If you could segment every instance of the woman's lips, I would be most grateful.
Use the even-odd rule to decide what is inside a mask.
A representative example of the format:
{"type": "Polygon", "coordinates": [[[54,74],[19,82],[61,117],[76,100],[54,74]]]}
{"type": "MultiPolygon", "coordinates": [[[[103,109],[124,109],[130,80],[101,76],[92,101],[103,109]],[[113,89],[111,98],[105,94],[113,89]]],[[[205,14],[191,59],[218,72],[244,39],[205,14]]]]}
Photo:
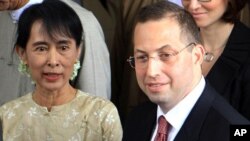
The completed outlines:
{"type": "Polygon", "coordinates": [[[44,73],[43,75],[46,80],[52,82],[56,81],[60,78],[61,74],[59,73],[44,73]]]}
{"type": "Polygon", "coordinates": [[[197,19],[203,17],[204,15],[204,13],[192,13],[193,18],[197,19]]]}

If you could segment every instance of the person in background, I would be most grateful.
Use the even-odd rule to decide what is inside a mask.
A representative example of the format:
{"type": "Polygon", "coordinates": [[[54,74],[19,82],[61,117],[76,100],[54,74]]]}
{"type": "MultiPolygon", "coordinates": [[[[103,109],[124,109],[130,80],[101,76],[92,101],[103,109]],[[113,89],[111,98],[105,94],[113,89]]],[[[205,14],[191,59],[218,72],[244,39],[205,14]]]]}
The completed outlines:
{"type": "Polygon", "coordinates": [[[83,30],[80,19],[73,9],[61,1],[55,0],[46,0],[39,4],[35,4],[24,10],[18,22],[17,35],[17,40],[15,46],[15,50],[20,58],[19,71],[24,74],[29,75],[35,85],[35,89],[29,93],[12,101],[8,102],[0,107],[0,121],[1,135],[4,141],[10,141],[31,140],[35,141],[44,140],[58,141],[67,140],[90,141],[119,141],[122,137],[122,129],[117,109],[109,100],[102,98],[90,95],[70,85],[69,80],[73,80],[77,75],[77,70],[80,66],[79,60],[81,47],[83,30]]]}
{"type": "Polygon", "coordinates": [[[202,73],[214,88],[236,109],[243,115],[250,120],[250,70],[250,30],[247,26],[240,22],[238,18],[241,10],[246,4],[246,0],[182,0],[183,5],[187,11],[189,11],[192,15],[200,29],[200,33],[202,37],[202,41],[204,42],[205,51],[204,61],[202,64],[202,73]]]}
{"type": "Polygon", "coordinates": [[[85,8],[93,12],[93,13],[98,20],[103,30],[105,38],[105,40],[109,50],[110,51],[112,46],[115,28],[116,20],[119,8],[119,6],[122,0],[79,0],[79,3],[85,8]]]}
{"type": "Polygon", "coordinates": [[[250,27],[250,1],[248,0],[247,4],[245,6],[241,11],[240,16],[240,20],[249,27],[250,27]]]}
{"type": "Polygon", "coordinates": [[[229,103],[214,90],[202,75],[202,70],[201,66],[205,52],[202,42],[199,30],[191,14],[182,8],[175,4],[167,1],[164,1],[142,8],[135,20],[135,26],[133,34],[134,55],[127,59],[135,70],[137,80],[140,87],[151,101],[140,105],[131,112],[126,122],[124,130],[123,141],[199,141],[229,141],[230,133],[229,127],[234,124],[241,125],[250,124],[250,122],[236,111],[229,103]]]}
{"type": "MultiPolygon", "coordinates": [[[[89,93],[109,99],[110,99],[111,95],[111,77],[110,66],[109,53],[106,45],[104,39],[103,33],[99,23],[92,13],[71,0],[61,0],[73,8],[80,18],[83,26],[84,32],[82,39],[84,40],[83,44],[83,49],[81,50],[80,59],[81,68],[79,70],[79,74],[75,80],[71,81],[71,84],[77,88],[89,93]]],[[[34,85],[31,84],[31,80],[27,77],[18,73],[17,69],[19,61],[17,56],[12,56],[12,51],[16,38],[16,32],[17,24],[19,17],[23,10],[33,4],[42,2],[42,0],[5,0],[0,2],[0,59],[0,101],[0,105],[8,101],[16,98],[21,96],[26,93],[31,91],[34,89],[34,85]]]]}
{"type": "Polygon", "coordinates": [[[166,0],[172,2],[180,6],[182,6],[182,1],[180,0],[166,0]]]}

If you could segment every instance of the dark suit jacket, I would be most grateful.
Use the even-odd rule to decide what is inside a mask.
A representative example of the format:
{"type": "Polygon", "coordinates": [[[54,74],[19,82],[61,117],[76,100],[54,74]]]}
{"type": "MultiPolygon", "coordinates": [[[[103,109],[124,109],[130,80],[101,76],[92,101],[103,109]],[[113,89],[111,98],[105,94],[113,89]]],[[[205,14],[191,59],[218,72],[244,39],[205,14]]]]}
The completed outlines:
{"type": "Polygon", "coordinates": [[[218,92],[229,101],[230,104],[244,116],[250,120],[250,107],[249,109],[250,103],[250,29],[238,21],[237,20],[225,48],[222,54],[217,61],[206,77],[206,78],[210,83],[216,90],[218,92]]]}
{"type": "MultiPolygon", "coordinates": [[[[176,136],[175,141],[229,141],[230,134],[229,125],[232,124],[249,124],[249,121],[242,116],[233,108],[227,103],[225,99],[220,96],[208,83],[206,86],[202,94],[188,116],[180,130],[176,136]]],[[[123,137],[123,141],[150,141],[153,131],[153,129],[156,123],[157,105],[149,102],[135,108],[130,115],[125,125],[124,133],[123,137]]]]}

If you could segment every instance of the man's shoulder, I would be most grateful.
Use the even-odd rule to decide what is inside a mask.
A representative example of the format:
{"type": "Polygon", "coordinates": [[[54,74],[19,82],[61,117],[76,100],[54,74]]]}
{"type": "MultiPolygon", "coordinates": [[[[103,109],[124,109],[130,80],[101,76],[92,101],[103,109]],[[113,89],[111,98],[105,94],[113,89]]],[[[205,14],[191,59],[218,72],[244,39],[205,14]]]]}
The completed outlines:
{"type": "Polygon", "coordinates": [[[0,106],[0,111],[6,113],[8,113],[10,111],[20,111],[20,109],[25,109],[23,108],[30,104],[32,99],[32,93],[28,93],[28,94],[22,96],[15,99],[9,101],[5,103],[0,106]],[[26,106],[24,106],[25,104],[26,106]]]}
{"type": "Polygon", "coordinates": [[[250,122],[244,117],[235,109],[221,96],[219,96],[221,95],[217,96],[213,103],[212,108],[217,114],[217,115],[222,117],[224,119],[230,124],[250,124],[250,122]]]}
{"type": "MultiPolygon", "coordinates": [[[[207,83],[202,95],[198,101],[199,101],[199,104],[197,104],[196,111],[201,111],[204,113],[206,113],[206,117],[205,119],[209,118],[208,117],[216,121],[216,119],[222,119],[220,120],[223,122],[229,124],[249,124],[249,121],[245,118],[228,103],[215,89],[207,83]]],[[[219,120],[217,120],[218,123],[219,120]]]]}

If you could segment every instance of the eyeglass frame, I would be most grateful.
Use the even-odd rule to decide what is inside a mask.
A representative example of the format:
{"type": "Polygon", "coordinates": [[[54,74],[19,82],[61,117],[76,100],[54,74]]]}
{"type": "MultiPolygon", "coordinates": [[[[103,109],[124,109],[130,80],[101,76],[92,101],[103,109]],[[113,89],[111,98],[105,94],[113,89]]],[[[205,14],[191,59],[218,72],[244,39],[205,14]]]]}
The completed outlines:
{"type": "MultiPolygon", "coordinates": [[[[170,58],[177,55],[187,48],[193,45],[196,46],[197,44],[198,43],[192,42],[190,43],[178,51],[171,54],[169,54],[169,58],[170,58]]],[[[127,60],[127,61],[133,69],[134,67],[135,69],[135,57],[134,56],[130,56],[127,60]]]]}

